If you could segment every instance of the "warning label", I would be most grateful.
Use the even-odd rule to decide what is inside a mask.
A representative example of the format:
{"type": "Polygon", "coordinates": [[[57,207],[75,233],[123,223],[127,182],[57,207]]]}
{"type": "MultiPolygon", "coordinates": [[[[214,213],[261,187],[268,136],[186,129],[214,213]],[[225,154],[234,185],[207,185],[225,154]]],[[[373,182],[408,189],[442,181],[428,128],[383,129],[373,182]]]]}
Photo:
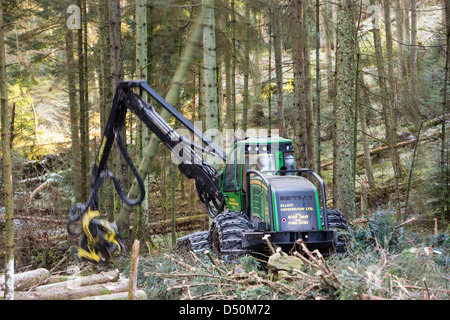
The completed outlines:
{"type": "Polygon", "coordinates": [[[315,204],[310,197],[305,197],[304,195],[301,197],[295,197],[291,196],[289,200],[284,197],[284,199],[280,199],[279,212],[280,230],[289,231],[293,231],[314,230],[317,224],[315,221],[316,220],[315,216],[315,204]]]}

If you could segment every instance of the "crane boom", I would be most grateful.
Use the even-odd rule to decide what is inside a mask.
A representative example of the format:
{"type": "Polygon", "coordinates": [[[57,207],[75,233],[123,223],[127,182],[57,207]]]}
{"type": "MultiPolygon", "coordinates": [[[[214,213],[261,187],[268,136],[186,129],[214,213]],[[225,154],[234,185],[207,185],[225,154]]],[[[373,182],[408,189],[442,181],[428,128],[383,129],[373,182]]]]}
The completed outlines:
{"type": "Polygon", "coordinates": [[[198,196],[205,205],[210,216],[214,217],[224,209],[224,197],[219,186],[219,175],[216,169],[207,163],[195,150],[214,155],[226,162],[227,154],[214,142],[196,127],[143,80],[133,80],[131,81],[120,81],[117,86],[110,113],[90,177],[91,192],[88,201],[83,205],[77,204],[72,207],[69,215],[70,219],[67,228],[69,233],[75,235],[82,235],[81,247],[78,255],[88,260],[96,261],[105,260],[116,251],[121,251],[122,246],[120,234],[115,223],[108,223],[95,218],[98,216],[98,204],[97,193],[100,186],[106,177],[113,179],[115,187],[121,199],[128,205],[132,206],[141,203],[145,196],[145,190],[143,182],[128,154],[119,133],[125,124],[126,115],[128,110],[134,113],[172,152],[177,160],[179,169],[187,178],[195,180],[198,196]],[[119,149],[132,171],[139,184],[140,194],[137,199],[129,199],[124,193],[119,182],[107,168],[107,162],[115,139],[119,149]],[[188,138],[180,135],[160,116],[153,106],[145,101],[141,96],[144,91],[186,128],[201,140],[202,145],[195,143],[188,138]],[[71,230],[70,225],[82,218],[83,231],[77,234],[71,230]]]}

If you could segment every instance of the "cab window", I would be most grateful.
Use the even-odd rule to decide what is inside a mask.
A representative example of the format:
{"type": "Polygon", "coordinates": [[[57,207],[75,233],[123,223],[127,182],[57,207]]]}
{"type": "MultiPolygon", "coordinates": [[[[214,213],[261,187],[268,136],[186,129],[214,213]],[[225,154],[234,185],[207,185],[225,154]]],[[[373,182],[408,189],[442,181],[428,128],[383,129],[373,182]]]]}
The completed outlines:
{"type": "Polygon", "coordinates": [[[266,171],[276,170],[275,157],[273,154],[249,154],[246,158],[246,166],[247,170],[251,170],[266,171]]]}
{"type": "Polygon", "coordinates": [[[237,160],[236,162],[237,154],[237,149],[232,149],[234,150],[230,153],[230,157],[227,162],[225,169],[225,173],[224,190],[225,192],[234,191],[235,191],[235,187],[237,187],[236,178],[236,172],[237,166],[236,168],[237,160]]]}

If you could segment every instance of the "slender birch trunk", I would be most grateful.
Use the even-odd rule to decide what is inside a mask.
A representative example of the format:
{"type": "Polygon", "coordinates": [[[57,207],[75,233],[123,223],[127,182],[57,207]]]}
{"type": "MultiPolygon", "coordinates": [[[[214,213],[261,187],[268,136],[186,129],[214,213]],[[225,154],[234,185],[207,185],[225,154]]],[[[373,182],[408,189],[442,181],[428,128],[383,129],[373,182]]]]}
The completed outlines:
{"type": "Polygon", "coordinates": [[[214,0],[202,0],[205,12],[205,23],[203,29],[203,54],[204,88],[205,118],[206,122],[205,124],[206,130],[210,130],[210,138],[214,141],[216,141],[218,137],[218,122],[217,99],[217,75],[216,53],[215,30],[214,7],[214,0]]]}
{"type": "Polygon", "coordinates": [[[72,144],[73,166],[72,170],[73,174],[74,193],[76,201],[81,203],[82,187],[80,155],[79,119],[76,103],[76,63],[74,59],[73,44],[73,30],[67,28],[66,35],[66,55],[68,72],[67,73],[67,80],[69,96],[69,111],[70,115],[71,137],[72,144]]]}
{"type": "MultiPolygon", "coordinates": [[[[137,78],[147,80],[147,73],[145,69],[147,67],[148,61],[147,45],[146,42],[148,38],[147,17],[147,9],[145,0],[136,0],[136,17],[136,74],[137,78]]],[[[148,179],[144,182],[146,193],[146,195],[142,203],[138,207],[137,211],[138,211],[136,235],[137,239],[140,239],[141,226],[143,213],[148,211],[148,179]]],[[[142,121],[138,119],[137,128],[137,143],[139,159],[140,161],[142,158],[143,148],[147,140],[148,130],[143,127],[142,121]]],[[[145,95],[143,100],[146,100],[145,95]]]]}
{"type": "Polygon", "coordinates": [[[0,0],[0,96],[1,118],[1,140],[3,157],[2,158],[2,174],[4,186],[5,220],[5,272],[5,300],[14,300],[14,229],[13,225],[14,211],[13,193],[12,170],[10,143],[11,138],[9,128],[10,111],[8,105],[6,69],[6,55],[4,42],[5,36],[5,28],[3,20],[3,14],[2,1],[0,0]]]}

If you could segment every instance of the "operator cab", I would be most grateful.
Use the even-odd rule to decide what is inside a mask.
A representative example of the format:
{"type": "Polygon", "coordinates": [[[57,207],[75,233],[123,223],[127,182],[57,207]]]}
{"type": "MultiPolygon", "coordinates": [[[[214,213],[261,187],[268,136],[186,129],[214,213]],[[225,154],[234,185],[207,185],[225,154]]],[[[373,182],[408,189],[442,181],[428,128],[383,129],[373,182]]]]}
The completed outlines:
{"type": "MultiPolygon", "coordinates": [[[[255,170],[266,176],[276,175],[278,170],[291,170],[295,169],[295,158],[292,140],[276,137],[269,138],[265,137],[249,137],[236,142],[232,150],[229,154],[225,167],[221,182],[221,187],[225,197],[226,204],[230,211],[237,212],[246,212],[246,206],[247,178],[247,172],[251,170],[255,170]]],[[[295,175],[295,173],[286,173],[286,175],[295,175]]]]}

